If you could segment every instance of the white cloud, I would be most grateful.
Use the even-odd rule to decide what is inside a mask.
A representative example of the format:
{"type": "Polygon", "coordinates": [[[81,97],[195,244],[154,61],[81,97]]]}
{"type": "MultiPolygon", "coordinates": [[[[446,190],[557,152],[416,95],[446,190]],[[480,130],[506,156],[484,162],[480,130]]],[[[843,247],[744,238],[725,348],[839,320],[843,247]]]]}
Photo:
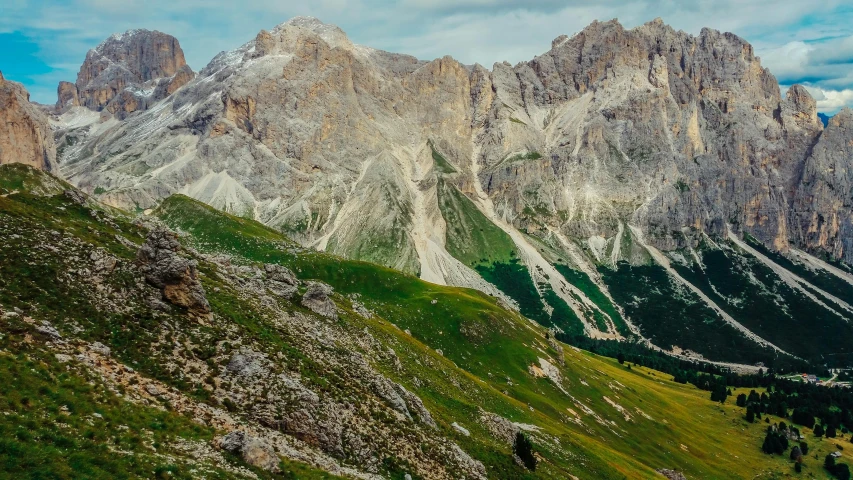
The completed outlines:
{"type": "Polygon", "coordinates": [[[824,113],[833,114],[844,107],[849,107],[853,106],[853,89],[835,90],[829,90],[818,87],[812,87],[806,86],[806,88],[812,96],[817,102],[817,106],[819,111],[824,113]]]}
{"type": "Polygon", "coordinates": [[[791,78],[801,78],[807,70],[809,59],[809,54],[814,48],[801,41],[794,41],[781,46],[764,50],[760,55],[763,66],[768,67],[781,82],[785,82],[791,78]]]}

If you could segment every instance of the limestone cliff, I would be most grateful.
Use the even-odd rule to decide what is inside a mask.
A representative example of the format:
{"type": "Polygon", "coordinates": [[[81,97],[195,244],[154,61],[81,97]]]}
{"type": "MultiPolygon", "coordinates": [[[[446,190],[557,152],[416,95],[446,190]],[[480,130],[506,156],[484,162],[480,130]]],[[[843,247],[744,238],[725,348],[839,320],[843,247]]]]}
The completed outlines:
{"type": "Polygon", "coordinates": [[[56,149],[50,124],[47,116],[42,110],[29,102],[29,94],[21,84],[6,80],[0,72],[0,164],[19,163],[30,165],[43,170],[51,171],[56,169],[56,149]]]}
{"type": "MultiPolygon", "coordinates": [[[[149,207],[178,191],[235,214],[250,216],[287,232],[305,245],[406,270],[436,282],[474,286],[490,291],[473,271],[447,253],[448,230],[454,229],[441,212],[440,182],[466,195],[483,215],[514,239],[532,272],[545,262],[526,239],[533,238],[583,250],[596,262],[643,259],[633,245],[644,243],[665,251],[696,244],[702,236],[747,232],[775,250],[785,251],[792,244],[845,256],[843,227],[829,231],[804,217],[802,212],[818,212],[825,219],[844,217],[844,202],[824,194],[809,196],[806,178],[819,172],[816,145],[824,129],[806,89],[795,85],[783,96],[773,75],[762,67],[751,46],[736,35],[705,29],[697,36],[677,31],[656,20],[629,31],[615,21],[596,22],[574,36],[556,38],[548,52],[519,65],[465,66],[448,57],[428,62],[353,44],[339,28],[308,18],[294,18],[214,60],[159,108],[92,134],[67,157],[69,179],[89,191],[104,189],[100,199],[123,207],[149,207]]],[[[850,133],[837,124],[824,135],[843,145],[850,133]]],[[[542,270],[542,280],[560,275],[542,270]]],[[[850,159],[839,152],[836,162],[850,159]]]]}
{"type": "Polygon", "coordinates": [[[806,248],[823,254],[830,258],[841,259],[848,263],[853,263],[853,111],[846,108],[831,118],[826,129],[806,160],[793,211],[798,221],[797,240],[806,248]]]}
{"type": "Polygon", "coordinates": [[[122,34],[115,34],[90,51],[81,67],[75,84],[59,82],[57,109],[79,105],[98,111],[105,110],[122,118],[138,110],[144,110],[172,93],[192,79],[195,75],[187,65],[178,40],[172,36],[156,31],[132,30],[122,34]]]}

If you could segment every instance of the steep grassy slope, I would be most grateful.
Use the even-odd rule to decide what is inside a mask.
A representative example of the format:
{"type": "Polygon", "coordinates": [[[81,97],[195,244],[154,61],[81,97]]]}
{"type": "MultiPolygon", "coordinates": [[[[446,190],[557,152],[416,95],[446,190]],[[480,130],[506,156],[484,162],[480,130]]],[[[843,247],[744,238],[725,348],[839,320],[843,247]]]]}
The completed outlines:
{"type": "MultiPolygon", "coordinates": [[[[37,418],[42,434],[5,436],[1,477],[22,471],[14,452],[44,450],[42,465],[75,473],[109,452],[115,465],[139,464],[128,468],[127,477],[188,476],[203,470],[208,478],[237,477],[247,465],[211,447],[216,438],[240,425],[274,438],[285,469],[295,478],[313,478],[321,467],[348,476],[374,473],[389,478],[442,478],[463,476],[443,446],[455,444],[484,466],[487,478],[655,478],[655,468],[682,469],[691,478],[751,478],[763,472],[769,479],[792,471],[786,460],[760,454],[764,424],[745,424],[738,407],[711,403],[706,392],[672,382],[669,376],[566,347],[545,338],[545,330],[477,291],[433,285],[387,268],[297,248],[285,237],[252,221],[227,215],[183,197],[172,197],[155,214],[184,235],[181,240],[192,249],[213,314],[203,321],[174,306],[166,311],[151,307],[153,289],[142,280],[134,259],[148,227],[62,195],[42,196],[19,193],[0,198],[0,321],[3,353],[0,373],[7,382],[27,382],[21,391],[41,394],[0,395],[4,410],[23,416],[2,419],[10,430],[37,418]],[[288,266],[303,282],[314,278],[334,286],[338,320],[319,318],[299,303],[305,284],[291,301],[258,288],[257,266],[272,263],[288,266]],[[284,419],[317,401],[349,411],[345,437],[359,438],[367,458],[349,446],[338,452],[312,434],[331,433],[321,425],[299,432],[265,415],[270,406],[284,419]],[[420,398],[437,425],[433,429],[395,413],[393,403],[376,392],[376,382],[396,382],[420,398]],[[533,473],[515,463],[500,425],[528,430],[541,461],[533,473]],[[267,373],[255,394],[244,378],[229,374],[235,353],[247,348],[264,356],[267,373]],[[68,434],[80,451],[94,460],[64,463],[51,449],[69,447],[67,440],[54,440],[44,428],[67,416],[68,434]],[[298,402],[282,401],[276,390],[280,377],[303,386],[298,402]],[[102,414],[104,424],[89,440],[85,424],[98,422],[92,413],[102,414]],[[42,327],[49,321],[63,337],[61,342],[42,327]],[[105,254],[117,260],[113,269],[103,269],[105,254]],[[58,379],[63,390],[45,384],[46,378],[58,379]],[[112,349],[105,356],[95,341],[112,349]]],[[[12,175],[0,167],[0,177],[12,175]]],[[[270,473],[254,470],[263,479],[270,473]]]]}
{"type": "MultiPolygon", "coordinates": [[[[519,260],[517,248],[509,236],[480,212],[470,199],[439,175],[438,182],[438,197],[440,210],[447,226],[446,247],[450,254],[475,270],[485,279],[518,303],[521,313],[545,326],[554,326],[566,332],[582,333],[582,323],[564,300],[560,299],[547,284],[535,284],[526,266],[519,260]]],[[[443,158],[433,150],[439,171],[446,172],[447,167],[441,167],[443,158]]]]}
{"type": "MultiPolygon", "coordinates": [[[[280,261],[307,278],[320,278],[342,292],[359,293],[366,306],[395,325],[382,328],[392,342],[406,341],[398,329],[409,330],[418,343],[438,350],[466,373],[458,386],[443,390],[413,387],[432,410],[471,429],[473,438],[489,435],[474,419],[480,407],[519,422],[537,425],[561,443],[560,452],[573,451],[582,456],[560,460],[561,453],[549,452],[548,463],[585,478],[645,477],[651,474],[647,467],[677,466],[701,478],[727,478],[745,476],[768,467],[786,471],[785,463],[757,454],[757,449],[744,448],[761,436],[761,426],[747,427],[730,407],[711,404],[703,392],[665,380],[667,376],[638,368],[631,370],[583,352],[566,349],[566,363],[557,382],[532,376],[530,366],[539,364],[540,357],[556,364],[556,353],[538,330],[496,307],[492,301],[478,292],[425,284],[412,277],[369,265],[311,252],[283,251],[279,245],[287,241],[256,225],[236,247],[243,230],[238,220],[185,198],[173,197],[163,204],[157,215],[169,224],[188,233],[187,241],[210,252],[239,251],[247,260],[280,261]],[[624,409],[623,414],[605,400],[605,396],[624,409]],[[742,428],[755,431],[742,438],[742,428]],[[731,452],[736,450],[740,459],[732,459],[731,452]]],[[[407,364],[417,378],[435,378],[436,371],[422,370],[416,362],[407,364]]],[[[487,462],[491,468],[501,468],[497,463],[487,462]]]]}

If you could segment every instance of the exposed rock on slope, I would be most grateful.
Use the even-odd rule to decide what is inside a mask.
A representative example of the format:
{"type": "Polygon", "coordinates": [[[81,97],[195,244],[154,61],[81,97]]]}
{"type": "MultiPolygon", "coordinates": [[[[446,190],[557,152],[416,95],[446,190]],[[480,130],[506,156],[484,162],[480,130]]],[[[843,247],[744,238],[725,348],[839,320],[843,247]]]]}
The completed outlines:
{"type": "Polygon", "coordinates": [[[97,111],[105,110],[122,118],[136,110],[144,110],[171,94],[194,78],[194,73],[186,64],[183,52],[176,38],[158,31],[133,30],[111,36],[94,49],[89,51],[78,75],[76,83],[59,82],[57,109],[80,105],[97,111]]]}
{"type": "Polygon", "coordinates": [[[204,289],[198,279],[197,265],[195,261],[179,256],[180,244],[173,233],[160,229],[151,230],[145,243],[138,252],[137,259],[142,266],[146,281],[163,292],[163,297],[171,303],[188,309],[192,313],[199,316],[207,316],[210,312],[210,307],[205,295],[204,289]]]}
{"type": "Polygon", "coordinates": [[[335,304],[329,297],[332,292],[332,288],[325,284],[317,282],[311,282],[302,298],[302,305],[319,314],[325,317],[332,318],[337,318],[337,310],[335,304]]]}
{"type": "Polygon", "coordinates": [[[280,471],[279,465],[279,459],[271,445],[270,445],[262,439],[252,436],[243,431],[234,431],[224,436],[220,441],[219,447],[229,452],[239,454],[249,464],[268,471],[275,472],[280,471]]]}
{"type": "Polygon", "coordinates": [[[42,170],[52,171],[56,169],[56,149],[52,131],[47,116],[38,108],[29,102],[29,94],[21,84],[6,80],[0,72],[0,164],[20,163],[32,166],[42,170]]]}

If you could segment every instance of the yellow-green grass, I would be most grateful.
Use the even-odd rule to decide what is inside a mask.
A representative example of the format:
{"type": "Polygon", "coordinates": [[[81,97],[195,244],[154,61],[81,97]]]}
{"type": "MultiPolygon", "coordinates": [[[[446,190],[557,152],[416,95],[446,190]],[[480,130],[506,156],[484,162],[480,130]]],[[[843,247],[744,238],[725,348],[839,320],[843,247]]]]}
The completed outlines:
{"type": "MultiPolygon", "coordinates": [[[[356,314],[349,300],[340,294],[334,296],[342,315],[338,323],[352,336],[370,334],[383,346],[394,349],[401,368],[386,358],[370,360],[384,373],[420,396],[435,418],[441,432],[485,464],[491,478],[569,478],[570,474],[582,479],[659,478],[653,470],[663,468],[681,470],[690,478],[783,478],[794,471],[786,456],[763,455],[761,448],[767,423],[747,424],[743,418],[744,409],[734,405],[734,396],[722,405],[709,401],[710,393],[673,382],[670,375],[624,364],[562,345],[566,366],[559,367],[561,383],[532,374],[541,357],[556,365],[558,354],[546,339],[544,329],[516,313],[501,308],[495,300],[477,291],[430,284],[390,269],[300,249],[282,235],[255,222],[221,213],[184,197],[171,201],[157,212],[163,220],[189,234],[182,239],[203,252],[228,252],[239,263],[280,263],[293,269],[301,279],[322,279],[344,294],[358,293],[362,302],[377,314],[369,319],[356,314]],[[526,472],[512,460],[511,447],[500,442],[478,421],[479,408],[540,429],[531,435],[541,462],[535,473],[526,472]],[[467,438],[450,426],[455,421],[471,431],[467,438]],[[627,410],[628,420],[605,397],[627,410]]],[[[16,194],[0,200],[0,213],[42,229],[58,228],[124,258],[133,256],[110,235],[99,235],[99,220],[73,208],[62,196],[42,198],[16,194]]],[[[291,348],[249,303],[238,301],[234,291],[214,276],[217,266],[200,259],[199,269],[215,314],[231,318],[244,334],[277,348],[291,348]]],[[[806,459],[806,472],[828,479],[822,468],[823,456],[850,440],[816,440],[810,430],[802,429],[812,449],[806,459]]],[[[18,280],[26,277],[44,290],[48,286],[22,268],[15,270],[17,256],[4,257],[18,280]]],[[[123,233],[139,243],[142,232],[122,222],[123,233]]],[[[306,379],[323,373],[306,360],[303,374],[306,379]]],[[[303,307],[281,299],[278,308],[293,310],[303,307]]],[[[43,262],[51,261],[50,253],[44,253],[43,262]]],[[[10,294],[6,300],[13,303],[18,297],[10,294]]]]}
{"type": "MultiPolygon", "coordinates": [[[[199,244],[212,251],[241,252],[246,261],[276,262],[332,284],[338,291],[362,294],[363,301],[379,315],[369,320],[347,312],[342,317],[355,332],[365,329],[396,350],[404,367],[405,376],[384,365],[385,372],[420,395],[448,434],[453,437],[487,456],[499,453],[509,454],[509,448],[494,441],[476,420],[478,407],[542,429],[535,437],[546,438],[544,434],[559,439],[563,450],[577,453],[579,458],[563,458],[559,450],[540,443],[536,444],[542,458],[537,477],[576,475],[581,478],[654,478],[656,468],[683,470],[690,478],[749,478],[794,472],[786,456],[769,456],[760,452],[767,423],[748,424],[743,418],[744,410],[734,405],[734,397],[722,405],[709,401],[710,393],[672,381],[672,376],[639,367],[627,368],[610,359],[565,347],[566,365],[561,371],[565,393],[550,380],[533,376],[528,369],[541,357],[555,363],[556,352],[547,344],[544,330],[518,315],[499,308],[493,300],[475,291],[434,285],[376,266],[311,252],[291,253],[260,244],[256,235],[243,239],[239,229],[228,225],[228,217],[184,198],[167,203],[163,219],[191,233],[188,239],[205,239],[199,244]],[[447,426],[455,421],[472,431],[472,439],[464,439],[447,426]],[[632,418],[628,420],[605,400],[605,396],[627,410],[632,418]],[[602,426],[570,397],[587,406],[607,424],[602,426]],[[569,408],[579,414],[582,425],[572,423],[569,408]],[[420,387],[412,382],[412,374],[429,383],[420,387]],[[215,238],[231,231],[221,243],[215,238]],[[181,212],[191,210],[192,221],[181,212]]],[[[807,461],[810,471],[820,472],[820,462],[807,461]]],[[[268,239],[288,244],[285,238],[268,239]]],[[[249,231],[261,231],[261,227],[253,226],[249,231]]],[[[346,303],[338,301],[346,312],[346,303]]]]}

